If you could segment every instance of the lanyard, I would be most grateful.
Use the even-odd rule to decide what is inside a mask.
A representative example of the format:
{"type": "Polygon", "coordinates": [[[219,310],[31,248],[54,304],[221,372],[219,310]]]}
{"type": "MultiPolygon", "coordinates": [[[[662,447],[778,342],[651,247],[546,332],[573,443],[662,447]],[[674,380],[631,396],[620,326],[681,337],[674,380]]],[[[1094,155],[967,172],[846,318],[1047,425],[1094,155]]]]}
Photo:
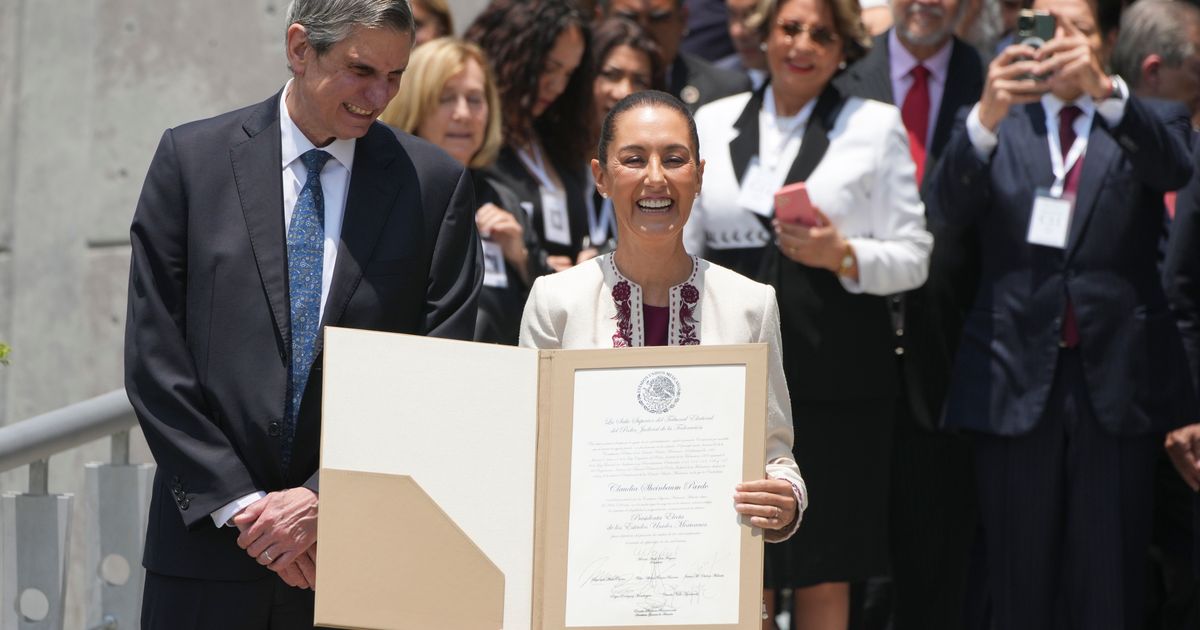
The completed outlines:
{"type": "MultiPolygon", "coordinates": [[[[1088,142],[1088,133],[1085,128],[1085,133],[1077,135],[1065,159],[1062,154],[1060,135],[1060,131],[1057,127],[1057,117],[1055,117],[1054,129],[1049,130],[1047,137],[1049,145],[1052,170],[1055,180],[1050,190],[1050,194],[1055,197],[1061,197],[1063,193],[1067,176],[1085,152],[1088,142]]],[[[1090,117],[1083,119],[1090,123],[1090,117]]]]}
{"type": "Polygon", "coordinates": [[[540,149],[535,144],[531,144],[529,149],[519,149],[517,152],[518,156],[522,162],[539,183],[539,185],[551,193],[556,192],[558,187],[550,176],[543,156],[540,149]]]}

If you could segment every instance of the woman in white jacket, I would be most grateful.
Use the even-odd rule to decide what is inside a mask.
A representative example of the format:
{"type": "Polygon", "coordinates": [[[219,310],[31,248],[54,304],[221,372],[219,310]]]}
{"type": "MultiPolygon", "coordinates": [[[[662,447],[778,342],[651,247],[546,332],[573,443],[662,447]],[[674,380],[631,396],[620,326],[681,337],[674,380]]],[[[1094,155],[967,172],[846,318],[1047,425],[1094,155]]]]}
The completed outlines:
{"type": "Polygon", "coordinates": [[[750,517],[751,525],[765,529],[768,542],[788,538],[797,528],[807,501],[805,486],[792,455],[792,421],[781,361],[778,311],[772,289],[686,253],[681,234],[701,185],[703,170],[694,123],[682,102],[662,92],[646,91],[627,96],[610,111],[603,124],[597,159],[591,163],[598,191],[613,202],[618,232],[618,249],[558,274],[539,278],[533,286],[522,320],[520,345],[538,348],[582,348],[711,344],[766,343],[769,347],[768,427],[765,478],[742,482],[733,498],[736,511],[750,517]]]}

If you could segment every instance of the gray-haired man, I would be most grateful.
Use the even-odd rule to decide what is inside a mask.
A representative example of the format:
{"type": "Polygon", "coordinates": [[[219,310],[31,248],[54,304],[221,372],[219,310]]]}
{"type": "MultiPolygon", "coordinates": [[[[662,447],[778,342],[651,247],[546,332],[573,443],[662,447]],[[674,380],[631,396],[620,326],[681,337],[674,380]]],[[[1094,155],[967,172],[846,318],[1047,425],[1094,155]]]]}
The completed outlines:
{"type": "Polygon", "coordinates": [[[294,78],[265,103],[165,131],[148,173],[131,228],[132,254],[126,350],[126,386],[158,465],[148,523],[142,628],[311,628],[317,506],[321,392],[321,329],[328,325],[461,338],[472,335],[481,278],[471,182],[463,167],[436,148],[374,122],[396,92],[412,48],[413,18],[406,0],[294,0],[287,14],[286,57],[294,78]]]}

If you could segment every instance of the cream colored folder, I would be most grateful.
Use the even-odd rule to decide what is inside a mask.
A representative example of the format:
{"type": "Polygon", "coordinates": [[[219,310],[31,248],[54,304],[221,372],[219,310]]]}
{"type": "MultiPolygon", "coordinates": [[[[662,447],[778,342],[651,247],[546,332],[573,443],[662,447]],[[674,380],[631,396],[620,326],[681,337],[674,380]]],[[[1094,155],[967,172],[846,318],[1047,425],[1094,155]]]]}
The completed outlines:
{"type": "MultiPolygon", "coordinates": [[[[745,365],[746,380],[743,479],[762,477],[765,439],[766,351],[765,345],[544,351],[346,329],[326,328],[320,510],[315,624],[343,628],[459,630],[565,630],[568,517],[570,505],[571,425],[575,371],[590,369],[701,365],[745,365]]],[[[741,583],[737,624],[705,625],[701,628],[750,630],[760,628],[762,532],[745,526],[741,539],[741,583]]],[[[681,630],[685,626],[654,625],[655,630],[681,630]]]]}

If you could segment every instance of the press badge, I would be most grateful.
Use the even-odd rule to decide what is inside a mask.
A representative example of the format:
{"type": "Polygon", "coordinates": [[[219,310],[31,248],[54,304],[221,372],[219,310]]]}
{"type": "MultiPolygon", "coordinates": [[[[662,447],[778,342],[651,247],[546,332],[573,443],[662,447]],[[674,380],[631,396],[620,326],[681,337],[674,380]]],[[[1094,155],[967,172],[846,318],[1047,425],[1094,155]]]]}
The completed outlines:
{"type": "Polygon", "coordinates": [[[762,167],[758,157],[753,157],[741,182],[737,202],[739,206],[757,214],[769,218],[774,215],[774,194],[781,187],[782,183],[772,170],[762,167]]]}
{"type": "Polygon", "coordinates": [[[484,286],[503,289],[508,287],[508,282],[503,251],[499,244],[489,240],[482,240],[483,252],[484,274],[483,282],[484,286]]]}
{"type": "Polygon", "coordinates": [[[566,246],[571,246],[571,239],[567,209],[565,200],[552,192],[543,191],[541,196],[544,234],[547,241],[566,246]]]}
{"type": "Polygon", "coordinates": [[[1068,239],[1074,200],[1073,195],[1054,196],[1049,189],[1039,187],[1034,202],[1028,232],[1027,240],[1030,244],[1065,249],[1068,239]]]}

